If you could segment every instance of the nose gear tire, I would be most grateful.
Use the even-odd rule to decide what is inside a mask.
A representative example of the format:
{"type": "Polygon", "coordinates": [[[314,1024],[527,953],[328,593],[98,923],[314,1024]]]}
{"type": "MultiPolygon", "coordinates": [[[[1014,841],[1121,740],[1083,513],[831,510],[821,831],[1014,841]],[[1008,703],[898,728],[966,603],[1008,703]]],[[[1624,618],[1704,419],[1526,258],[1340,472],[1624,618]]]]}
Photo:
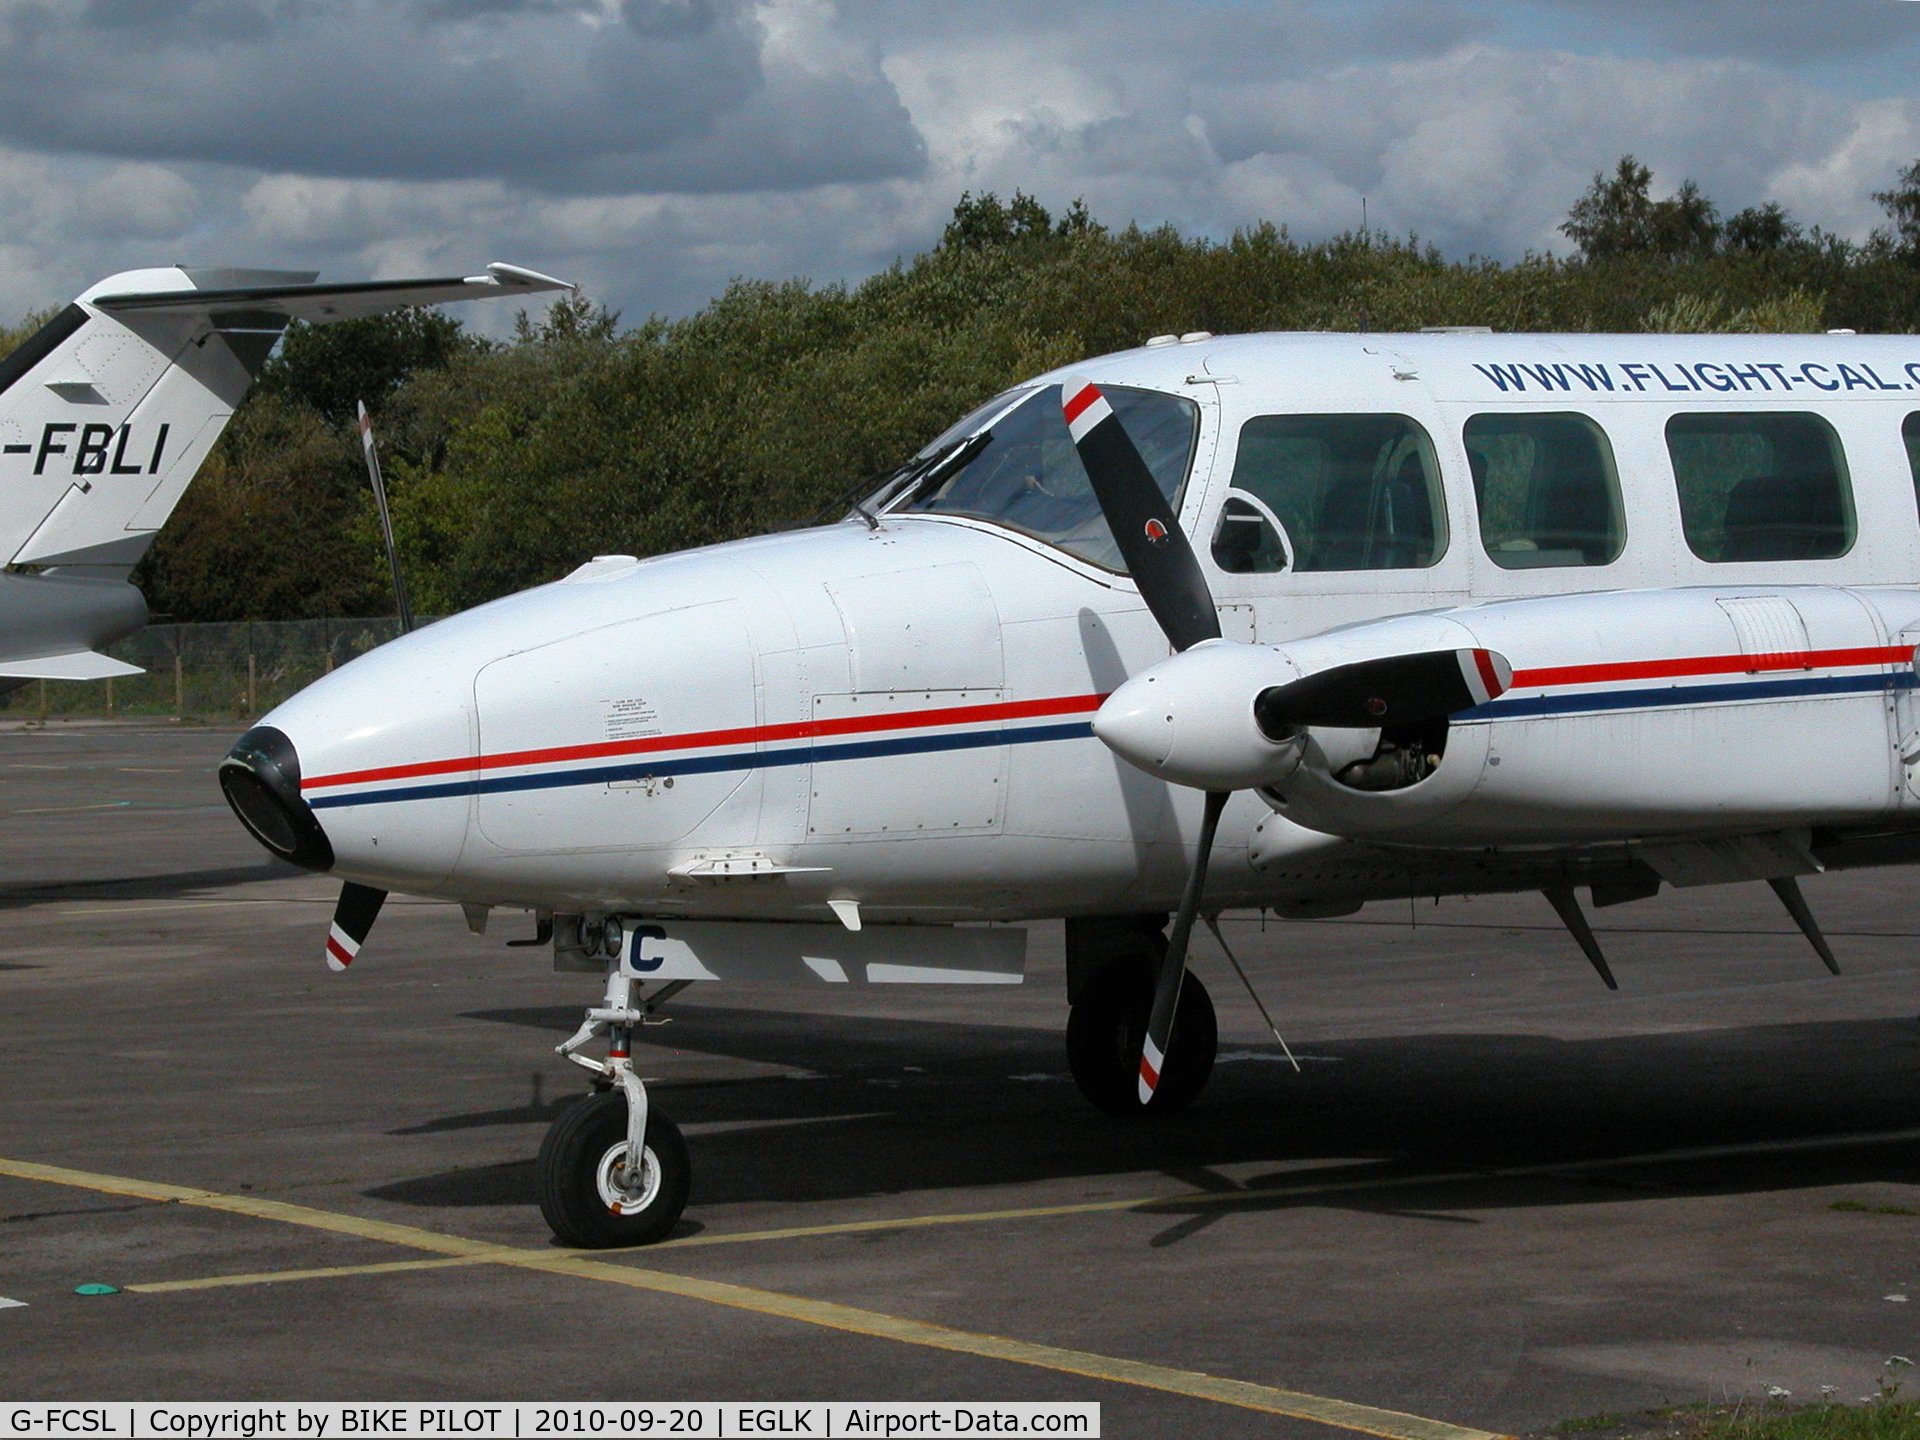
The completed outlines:
{"type": "Polygon", "coordinates": [[[1120,1116],[1169,1114],[1185,1107],[1197,1096],[1210,1076],[1217,1050],[1217,1022],[1211,998],[1199,978],[1190,971],[1183,980],[1166,1064],[1152,1101],[1143,1107],[1138,1098],[1139,1065],[1153,998],[1153,976],[1143,965],[1116,963],[1104,967],[1088,980],[1071,1010],[1066,1035],[1069,1067],[1081,1092],[1096,1108],[1120,1116]]]}
{"type": "Polygon", "coordinates": [[[569,1109],[548,1130],[535,1163],[535,1184],[541,1213],[561,1243],[581,1248],[610,1248],[643,1245],[665,1238],[679,1221],[688,1197],[691,1170],[686,1144],[676,1125],[656,1106],[650,1106],[646,1124],[645,1161],[637,1183],[630,1183],[626,1173],[627,1103],[621,1091],[596,1095],[569,1109]]]}

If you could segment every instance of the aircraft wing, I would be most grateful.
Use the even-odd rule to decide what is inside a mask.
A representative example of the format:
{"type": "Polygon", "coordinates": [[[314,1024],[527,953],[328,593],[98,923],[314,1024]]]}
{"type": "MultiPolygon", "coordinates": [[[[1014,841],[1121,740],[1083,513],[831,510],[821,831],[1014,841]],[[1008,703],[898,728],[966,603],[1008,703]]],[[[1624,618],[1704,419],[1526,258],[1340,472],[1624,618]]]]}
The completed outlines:
{"type": "Polygon", "coordinates": [[[573,289],[571,284],[521,267],[495,262],[482,274],[473,276],[330,284],[286,284],[97,295],[88,297],[87,303],[112,315],[201,314],[215,311],[240,310],[312,322],[360,318],[403,306],[424,305],[573,289]]]}

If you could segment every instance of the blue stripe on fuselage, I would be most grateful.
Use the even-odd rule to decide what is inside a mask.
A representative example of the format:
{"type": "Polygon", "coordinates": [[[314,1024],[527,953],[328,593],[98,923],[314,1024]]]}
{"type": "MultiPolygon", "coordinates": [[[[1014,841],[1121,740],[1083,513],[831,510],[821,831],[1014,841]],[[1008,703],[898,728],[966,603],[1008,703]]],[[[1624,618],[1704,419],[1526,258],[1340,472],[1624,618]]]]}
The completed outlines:
{"type": "Polygon", "coordinates": [[[1496,700],[1457,714],[1455,720],[1463,722],[1618,710],[1869,693],[1916,687],[1916,676],[1909,669],[1893,674],[1799,677],[1791,679],[1680,686],[1542,696],[1496,700]]]}
{"type": "Polygon", "coordinates": [[[315,810],[369,804],[570,787],[660,777],[738,771],[826,762],[1087,738],[1093,737],[1090,722],[1064,724],[795,747],[758,752],[738,752],[580,769],[472,779],[318,797],[307,801],[315,810]]]}

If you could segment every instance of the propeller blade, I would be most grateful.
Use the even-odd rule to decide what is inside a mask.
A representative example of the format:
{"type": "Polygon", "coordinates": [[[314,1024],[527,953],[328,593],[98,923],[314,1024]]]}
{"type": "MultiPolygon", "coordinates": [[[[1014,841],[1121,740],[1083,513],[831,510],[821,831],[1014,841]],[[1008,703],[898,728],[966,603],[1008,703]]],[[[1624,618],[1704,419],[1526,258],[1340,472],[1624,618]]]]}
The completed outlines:
{"type": "Polygon", "coordinates": [[[364,456],[375,498],[391,575],[400,627],[403,634],[411,631],[413,623],[409,600],[398,558],[385,488],[377,454],[377,449],[370,418],[364,402],[359,401],[357,415],[364,456]]]}
{"type": "Polygon", "coordinates": [[[1183,651],[1204,640],[1220,638],[1221,631],[1212,596],[1188,540],[1159,485],[1100,389],[1081,377],[1071,377],[1062,384],[1063,413],[1095,495],[1140,594],[1176,651],[1183,651]]]}
{"type": "Polygon", "coordinates": [[[1139,1098],[1143,1105],[1150,1103],[1164,1073],[1193,924],[1197,916],[1213,841],[1221,815],[1230,796],[1228,792],[1208,791],[1196,851],[1181,903],[1169,934],[1167,951],[1158,977],[1139,1069],[1139,1098]]]}
{"type": "Polygon", "coordinates": [[[372,927],[388,895],[387,891],[348,881],[343,885],[325,948],[327,964],[336,973],[345,970],[355,958],[372,927]]]}
{"type": "Polygon", "coordinates": [[[1381,658],[1331,668],[1261,692],[1253,704],[1257,725],[1269,739],[1278,740],[1306,726],[1365,728],[1438,719],[1495,699],[1512,685],[1512,667],[1502,655],[1483,649],[1461,649],[1381,658]]]}

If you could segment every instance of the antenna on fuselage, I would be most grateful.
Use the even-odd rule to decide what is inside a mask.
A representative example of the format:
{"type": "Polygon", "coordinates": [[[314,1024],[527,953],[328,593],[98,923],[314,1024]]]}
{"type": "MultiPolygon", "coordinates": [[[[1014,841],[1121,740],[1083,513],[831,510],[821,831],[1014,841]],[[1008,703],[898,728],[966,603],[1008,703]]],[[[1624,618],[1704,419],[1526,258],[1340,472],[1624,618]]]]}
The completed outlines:
{"type": "Polygon", "coordinates": [[[366,463],[382,529],[401,632],[408,633],[413,627],[412,614],[399,563],[392,525],[369,414],[363,400],[358,405],[358,426],[366,463]]]}

